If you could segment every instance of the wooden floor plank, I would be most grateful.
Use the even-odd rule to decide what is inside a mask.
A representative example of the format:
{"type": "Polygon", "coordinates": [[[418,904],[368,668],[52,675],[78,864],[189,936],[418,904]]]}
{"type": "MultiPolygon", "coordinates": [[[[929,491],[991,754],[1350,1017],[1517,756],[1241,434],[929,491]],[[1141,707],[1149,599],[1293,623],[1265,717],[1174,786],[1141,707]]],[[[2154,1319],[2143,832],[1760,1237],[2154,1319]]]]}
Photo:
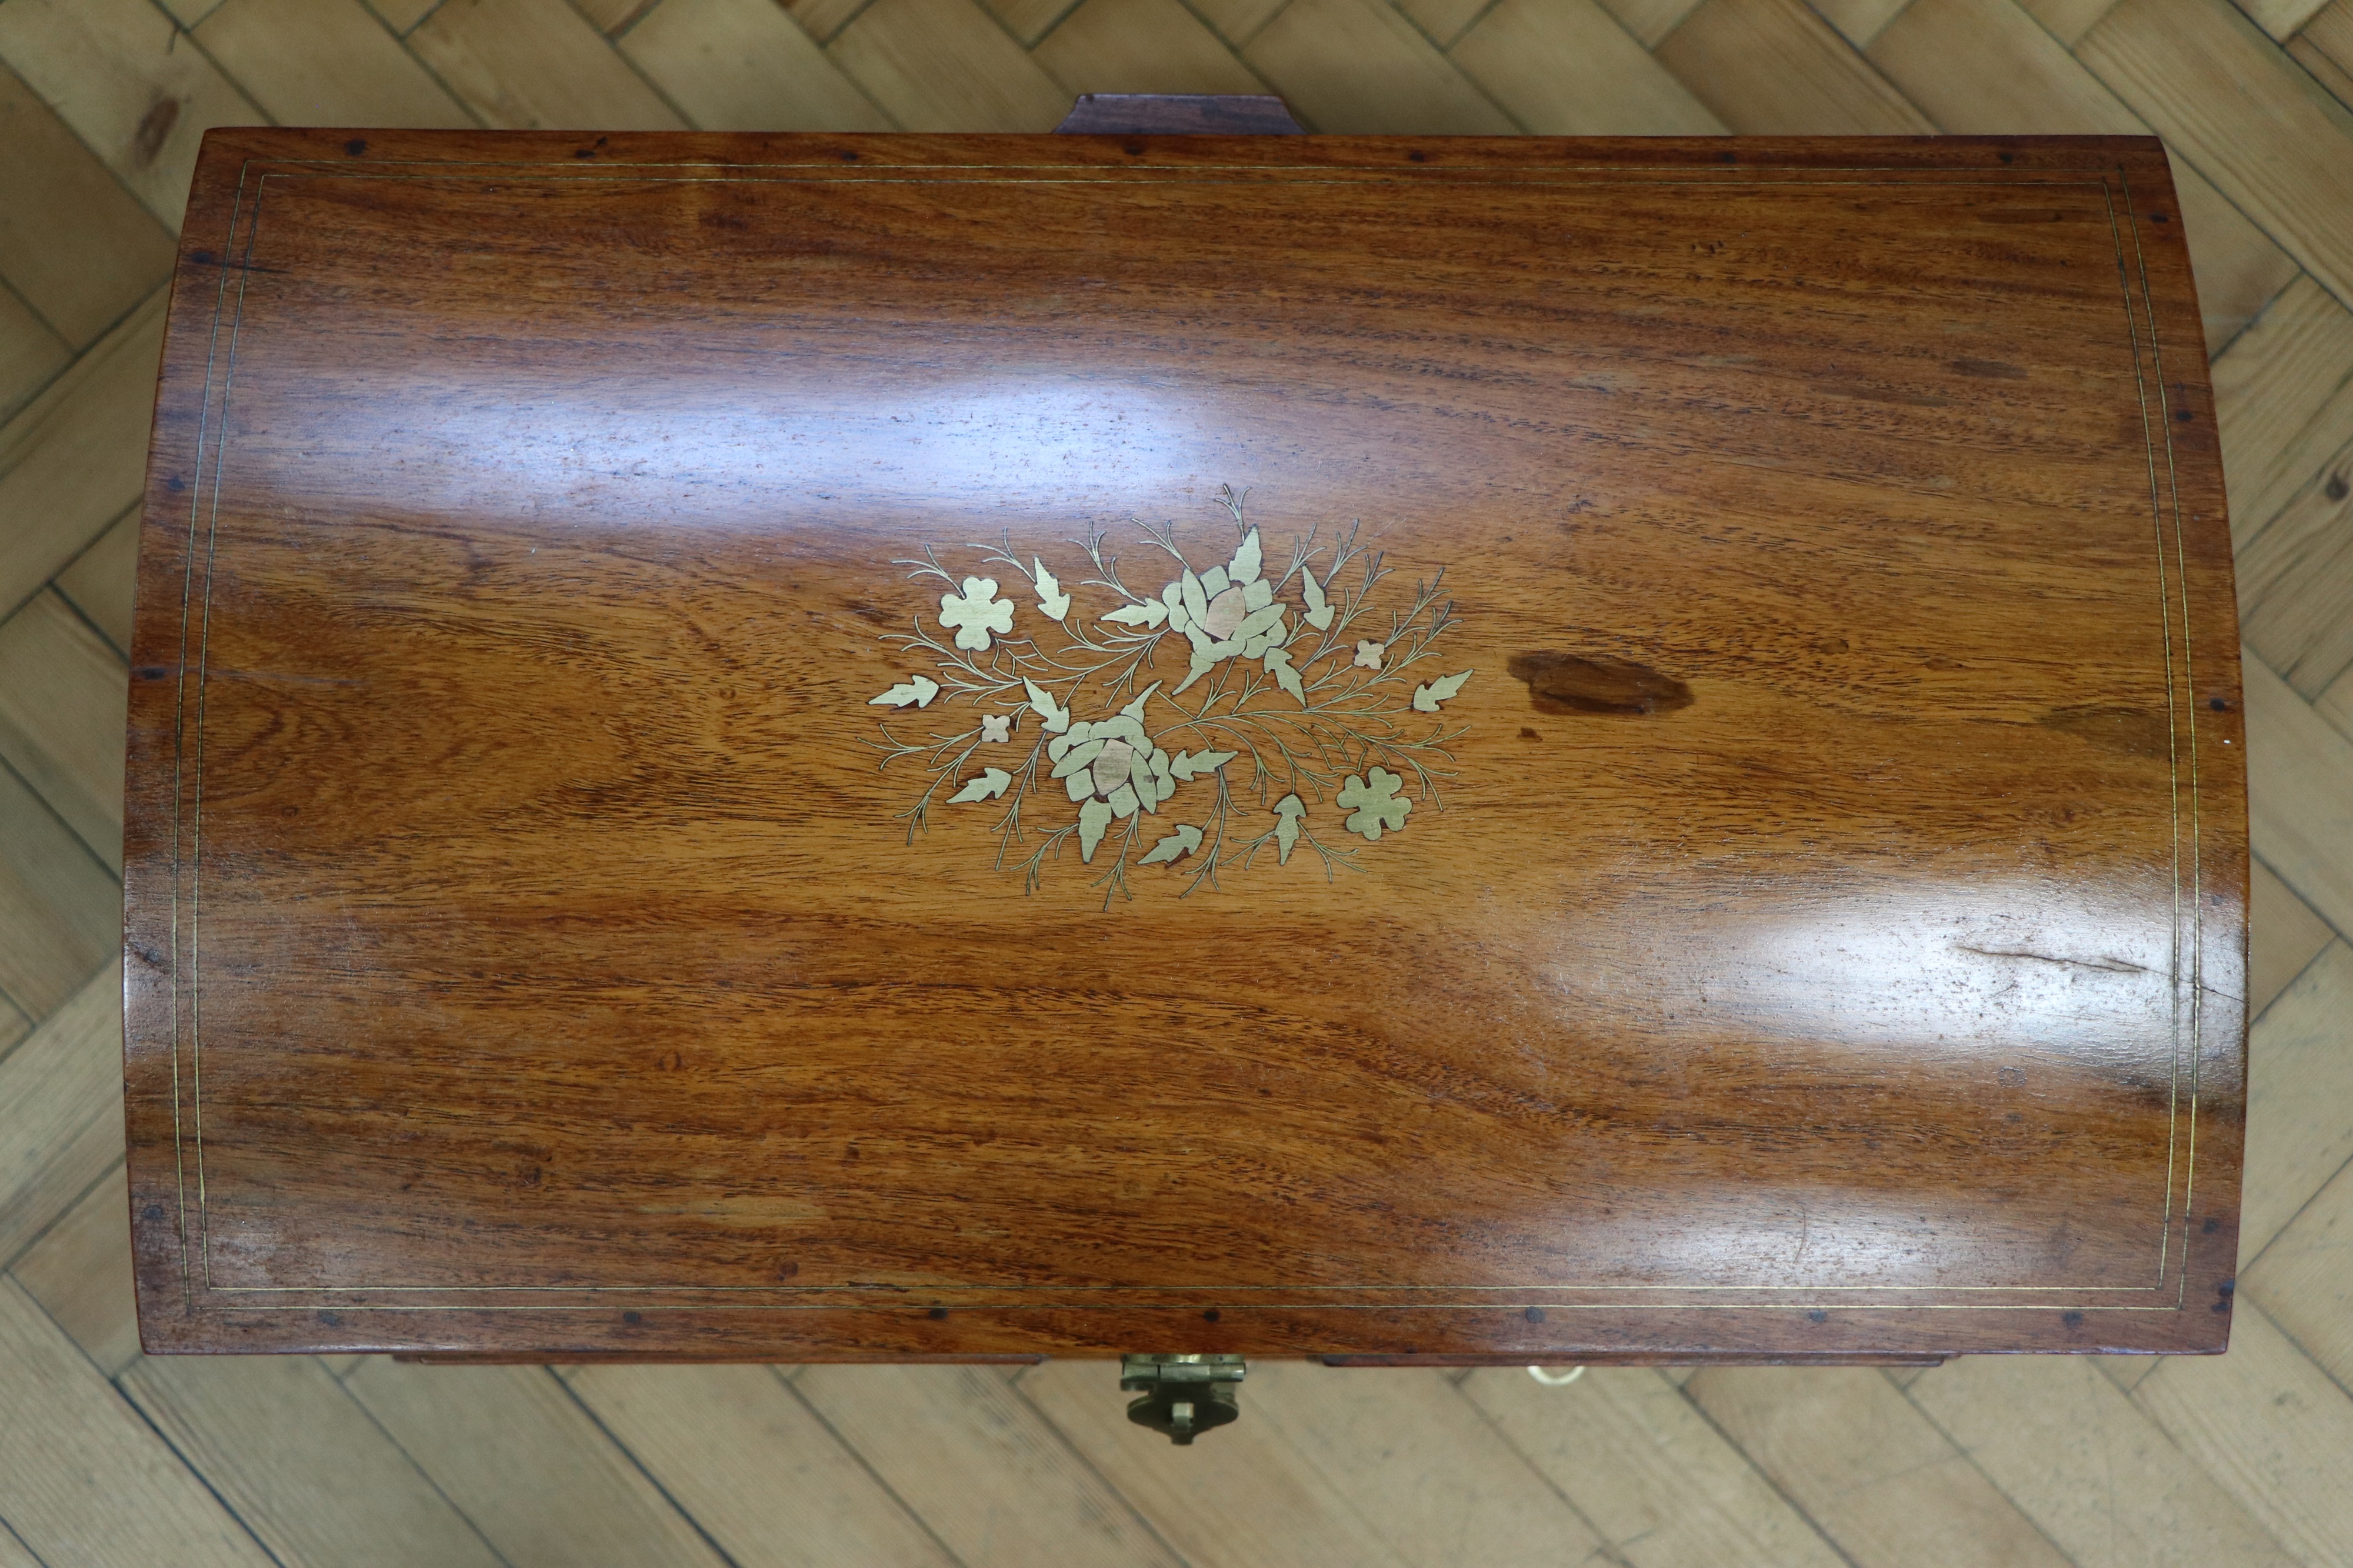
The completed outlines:
{"type": "Polygon", "coordinates": [[[1038,43],[1032,56],[1068,92],[1173,93],[1264,93],[1270,89],[1179,0],[1084,0],[1038,43]]]}
{"type": "Polygon", "coordinates": [[[65,1213],[123,1153],[121,1061],[121,970],[119,957],[47,1016],[24,1041],[0,1058],[0,1268],[9,1267],[28,1244],[65,1213]]]}
{"type": "Polygon", "coordinates": [[[2256,1019],[2334,939],[2330,927],[2259,860],[2253,865],[2251,878],[2248,1017],[2256,1019]]]}
{"type": "Polygon", "coordinates": [[[118,1163],[16,1259],[9,1272],[103,1373],[112,1378],[138,1359],[141,1352],[133,1291],[125,1167],[118,1163]]]}
{"type": "Polygon", "coordinates": [[[616,52],[590,23],[563,0],[447,0],[408,36],[408,46],[486,125],[500,129],[667,130],[684,129],[684,122],[616,52]]]}
{"type": "Polygon", "coordinates": [[[1477,1370],[1461,1384],[1462,1394],[1486,1414],[1513,1446],[1568,1497],[1632,1568],[1836,1568],[1841,1560],[1835,1550],[1684,1397],[1672,1377],[1650,1368],[1591,1368],[1568,1386],[1541,1386],[1518,1368],[1477,1370]]]}
{"type": "Polygon", "coordinates": [[[2260,531],[2353,435],[2353,313],[2308,277],[2298,276],[2211,367],[2233,536],[2242,544],[2260,531]]]}
{"type": "Polygon", "coordinates": [[[132,636],[140,527],[135,507],[117,519],[54,577],[56,588],[107,637],[118,653],[127,656],[132,636]]]}
{"type": "Polygon", "coordinates": [[[105,867],[14,773],[0,767],[0,993],[29,1019],[43,1020],[68,1000],[120,946],[121,889],[105,867]]]}
{"type": "Polygon", "coordinates": [[[1161,1436],[1125,1420],[1127,1395],[1119,1391],[1116,1362],[1062,1360],[1024,1371],[1017,1384],[1193,1568],[1402,1568],[1404,1560],[1271,1423],[1243,1418],[1180,1450],[1161,1436]]]}
{"type": "Polygon", "coordinates": [[[2228,0],[2121,0],[2076,45],[2074,53],[2342,302],[2353,302],[2353,203],[2344,199],[2346,168],[2353,167],[2353,112],[2330,96],[2228,0]]]}
{"type": "Polygon", "coordinates": [[[847,24],[870,5],[873,0],[786,0],[785,9],[812,39],[822,46],[830,42],[847,24]]]}
{"type": "Polygon", "coordinates": [[[1024,48],[1030,47],[1067,13],[1075,0],[972,0],[997,20],[1002,27],[1024,48]]]}
{"type": "Polygon", "coordinates": [[[828,45],[828,55],[900,125],[916,132],[1047,132],[1065,117],[1071,97],[970,0],[875,0],[828,45]]]}
{"type": "Polygon", "coordinates": [[[1867,50],[1883,30],[1908,6],[1912,0],[1818,0],[1813,8],[1857,49],[1867,50]]]}
{"type": "Polygon", "coordinates": [[[2250,652],[2242,675],[2246,701],[2251,837],[2255,853],[2341,934],[2353,931],[2353,790],[2345,787],[2353,775],[2353,744],[2250,652]]]}
{"type": "Polygon", "coordinates": [[[1654,51],[1656,58],[1731,130],[1741,134],[1926,134],[1936,127],[1802,0],[1704,0],[1654,51]]]}
{"type": "Polygon", "coordinates": [[[2246,0],[2242,7],[2247,16],[2274,39],[2284,40],[2303,29],[2311,18],[2326,5],[2328,0],[2246,0]]]}
{"type": "Polygon", "coordinates": [[[1699,0],[1599,0],[1602,5],[1645,49],[1653,49],[1695,9],[1699,0]]]}
{"type": "Polygon", "coordinates": [[[1907,1568],[1934,1562],[1940,1568],[2067,1568],[2066,1557],[1881,1374],[1869,1369],[1756,1368],[1706,1369],[1692,1379],[1685,1392],[1859,1568],[1907,1568]]]}
{"type": "Polygon", "coordinates": [[[2353,0],[2331,0],[2310,18],[2287,44],[2290,53],[2342,102],[2353,108],[2353,0]]]}
{"type": "Polygon", "coordinates": [[[1441,1373],[1422,1369],[1334,1369],[1287,1360],[1253,1366],[1247,1384],[1250,1418],[1270,1421],[1400,1557],[1420,1568],[1451,1568],[1469,1563],[1490,1568],[1556,1568],[1609,1559],[1600,1536],[1551,1482],[1514,1449],[1441,1373]]]}
{"type": "Polygon", "coordinates": [[[10,154],[0,162],[0,275],[73,350],[85,349],[165,279],[172,260],[169,233],[15,72],[0,68],[0,143],[10,154]]]}
{"type": "Polygon", "coordinates": [[[2120,1389],[2084,1358],[1961,1357],[1915,1379],[1905,1394],[2080,1568],[2292,1568],[2296,1561],[2120,1389]]]}
{"type": "Polygon", "coordinates": [[[996,1368],[971,1366],[831,1366],[805,1367],[793,1384],[802,1397],[968,1568],[1015,1568],[1036,1563],[1177,1568],[1177,1561],[1127,1503],[996,1368]]]}
{"type": "Polygon", "coordinates": [[[1502,0],[1455,43],[1449,57],[1528,131],[1547,135],[1644,134],[1699,135],[1723,133],[1725,125],[1593,0],[1502,0]]]}
{"type": "Polygon", "coordinates": [[[113,1568],[168,1564],[175,1568],[269,1568],[270,1559],[13,1279],[0,1280],[0,1520],[48,1568],[113,1568]]]}
{"type": "Polygon", "coordinates": [[[465,129],[477,121],[358,0],[226,0],[194,30],[194,37],[245,92],[280,123],[465,129]]]}
{"type": "Polygon", "coordinates": [[[39,595],[0,624],[0,755],[117,877],[121,871],[122,798],[128,675],[122,658],[61,595],[52,589],[39,595]]]}
{"type": "Polygon", "coordinates": [[[0,1568],[44,1568],[39,1561],[6,1524],[4,1517],[0,1517],[0,1568]]]}
{"type": "Polygon", "coordinates": [[[2239,1278],[2239,1294],[2253,1300],[2341,1386],[2353,1390],[2353,1161],[2348,1161],[2239,1278]]]}
{"type": "Polygon", "coordinates": [[[2341,104],[2353,109],[2353,70],[2349,70],[2334,56],[2322,49],[2313,39],[2308,29],[2285,41],[2283,47],[2312,76],[2316,82],[2341,104]]]}
{"type": "Polygon", "coordinates": [[[1191,0],[1191,7],[1230,47],[1242,48],[1288,4],[1290,0],[1191,0]]]}
{"type": "Polygon", "coordinates": [[[2301,696],[2314,700],[2353,665],[2353,439],[2348,439],[2236,553],[2243,640],[2301,696]]]}
{"type": "Polygon", "coordinates": [[[823,1424],[772,1368],[762,1366],[596,1366],[565,1368],[564,1379],[596,1417],[741,1568],[827,1568],[851,1563],[876,1568],[951,1568],[953,1560],[923,1526],[823,1424]]]}
{"type": "Polygon", "coordinates": [[[1398,0],[1398,7],[1440,51],[1447,51],[1493,4],[1494,0],[1398,0]]]}
{"type": "Polygon", "coordinates": [[[1520,129],[1408,21],[1381,0],[1293,0],[1241,51],[1246,63],[1286,99],[1309,130],[1335,133],[1508,134],[1520,129]]]}
{"type": "Polygon", "coordinates": [[[863,132],[892,130],[890,121],[774,0],[666,0],[658,9],[620,38],[617,47],[701,129],[718,131],[863,132]]]}
{"type": "Polygon", "coordinates": [[[2353,1400],[2287,1340],[2257,1306],[2242,1300],[2234,1311],[2231,1349],[2226,1355],[2166,1357],[2131,1396],[2274,1536],[2311,1568],[2328,1568],[2353,1561],[2353,1489],[2344,1485],[2346,1456],[2353,1453],[2353,1400]]]}
{"type": "MultiPolygon", "coordinates": [[[[1965,134],[2149,134],[2147,125],[2013,0],[1914,0],[1865,51],[1872,63],[1945,132],[1965,134]]],[[[2175,181],[2193,262],[2208,350],[2215,352],[2236,337],[2299,273],[2294,259],[2227,201],[2205,177],[2176,157],[2175,181]]]]}
{"type": "Polygon", "coordinates": [[[139,499],[142,489],[162,337],[164,294],[158,289],[0,431],[0,616],[11,615],[139,499]]]}
{"type": "Polygon", "coordinates": [[[429,1563],[436,1568],[498,1568],[501,1559],[469,1522],[314,1357],[144,1357],[119,1379],[123,1392],[286,1568],[400,1568],[429,1563]]]}
{"type": "Polygon", "coordinates": [[[2353,741],[2353,671],[2348,671],[2332,684],[2315,703],[2315,708],[2342,735],[2353,741]]]}
{"type": "Polygon", "coordinates": [[[2247,1143],[2241,1212],[2240,1268],[2247,1269],[2301,1208],[2353,1155],[2353,1052],[2346,1048],[2347,1018],[2353,1017],[2353,945],[2336,941],[2288,987],[2250,1031],[2247,1143]]]}
{"type": "Polygon", "coordinates": [[[49,328],[15,289],[5,287],[5,278],[0,278],[0,421],[13,415],[72,361],[72,352],[63,338],[49,328]]]}
{"type": "Polygon", "coordinates": [[[177,232],[201,133],[214,125],[264,123],[267,118],[212,63],[203,51],[186,47],[173,19],[145,0],[14,0],[0,8],[0,59],[5,59],[166,226],[177,232]]]}
{"type": "Polygon", "coordinates": [[[436,1367],[371,1359],[343,1380],[346,1386],[512,1568],[577,1568],[591,1563],[649,1568],[679,1563],[712,1568],[722,1561],[683,1517],[544,1369],[530,1367],[436,1367]]]}

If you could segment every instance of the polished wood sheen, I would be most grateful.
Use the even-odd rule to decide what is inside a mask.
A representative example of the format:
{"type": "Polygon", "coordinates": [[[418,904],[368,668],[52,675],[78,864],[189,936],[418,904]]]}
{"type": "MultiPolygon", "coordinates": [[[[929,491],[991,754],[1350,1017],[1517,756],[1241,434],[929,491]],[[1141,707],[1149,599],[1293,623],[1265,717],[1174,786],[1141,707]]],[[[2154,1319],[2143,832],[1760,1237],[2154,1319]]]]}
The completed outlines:
{"type": "MultiPolygon", "coordinates": [[[[2243,1082],[2244,782],[2229,538],[2192,284],[2163,153],[2154,140],[1647,140],[443,134],[231,130],[207,137],[180,249],[148,485],[132,680],[125,882],[131,1169],[142,1330],[152,1351],[391,1350],[457,1355],[904,1359],[1188,1351],[1396,1358],[1849,1360],[1993,1351],[2218,1351],[2229,1329],[2243,1082]],[[1124,688],[1056,675],[1122,597],[1187,603],[1168,551],[1245,582],[1252,527],[1310,690],[1365,704],[1282,760],[1214,762],[1210,701],[1285,702],[1275,661],[1226,659],[1192,685],[1181,636],[1124,688]],[[1166,774],[1100,743],[1071,795],[1050,773],[1048,715],[1104,724],[1134,698],[1166,774]],[[1293,544],[1321,578],[1353,526],[1360,554],[1327,585],[1347,628],[1321,659],[1293,544]],[[913,697],[961,657],[997,684],[913,697]],[[952,804],[999,758],[1015,793],[952,804]]],[[[1212,583],[1188,615],[1241,640],[1212,583]]]]}

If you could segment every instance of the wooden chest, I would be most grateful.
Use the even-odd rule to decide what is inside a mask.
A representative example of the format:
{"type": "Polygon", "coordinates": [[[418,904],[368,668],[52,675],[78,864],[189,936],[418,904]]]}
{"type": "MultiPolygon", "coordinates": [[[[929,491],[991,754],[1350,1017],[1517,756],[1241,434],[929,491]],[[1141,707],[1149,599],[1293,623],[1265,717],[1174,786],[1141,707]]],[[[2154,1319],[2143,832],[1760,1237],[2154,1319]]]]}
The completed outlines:
{"type": "Polygon", "coordinates": [[[896,1361],[1164,1352],[1545,1361],[1889,1358],[1988,1351],[2219,1351],[2229,1329],[2242,1121],[2245,791],[2230,560],[2213,418],[2178,206],[2154,140],[1679,141],[439,134],[247,130],[208,137],[180,250],[147,494],[129,750],[127,1076],[141,1318],[149,1349],[896,1361]]]}

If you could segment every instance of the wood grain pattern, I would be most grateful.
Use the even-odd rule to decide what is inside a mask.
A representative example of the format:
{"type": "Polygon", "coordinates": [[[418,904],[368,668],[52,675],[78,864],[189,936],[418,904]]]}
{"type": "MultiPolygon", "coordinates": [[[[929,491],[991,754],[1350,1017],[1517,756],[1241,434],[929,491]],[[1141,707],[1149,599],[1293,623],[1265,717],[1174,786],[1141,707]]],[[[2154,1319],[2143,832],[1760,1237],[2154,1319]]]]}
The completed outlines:
{"type": "MultiPolygon", "coordinates": [[[[2220,1348],[2234,1242],[2245,858],[2228,531],[2180,228],[2153,142],[1495,142],[1183,141],[395,136],[259,132],[217,136],[195,195],[165,359],[134,649],[128,875],[133,1169],[142,1315],[150,1347],[864,1357],[1178,1348],[1546,1358],[2220,1348]],[[1456,613],[1453,778],[1334,882],[1306,852],[1180,899],[1181,877],[1138,865],[1119,907],[1066,855],[1027,900],[964,807],[909,845],[893,821],[915,789],[861,746],[904,658],[881,637],[938,601],[892,560],[997,534],[1048,556],[1097,520],[1140,574],[1130,517],[1169,521],[1187,548],[1233,550],[1214,487],[1244,484],[1269,548],[1362,518],[1404,580],[1445,570],[1456,613]],[[1579,706],[1507,672],[1641,665],[1688,701],[1579,706]],[[236,392],[221,404],[215,318],[235,340],[236,392]]],[[[1310,773],[1309,826],[1345,837],[1310,773]]]]}

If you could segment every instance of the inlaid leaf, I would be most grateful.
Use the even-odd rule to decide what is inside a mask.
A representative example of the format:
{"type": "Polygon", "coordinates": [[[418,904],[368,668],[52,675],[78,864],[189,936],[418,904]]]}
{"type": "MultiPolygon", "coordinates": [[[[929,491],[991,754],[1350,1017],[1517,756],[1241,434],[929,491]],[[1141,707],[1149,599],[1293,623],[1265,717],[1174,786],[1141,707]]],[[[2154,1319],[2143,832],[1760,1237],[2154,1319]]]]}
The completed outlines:
{"type": "Polygon", "coordinates": [[[1228,574],[1233,584],[1246,584],[1260,576],[1261,568],[1261,548],[1259,530],[1254,526],[1250,529],[1231,560],[1228,574]]]}
{"type": "Polygon", "coordinates": [[[1161,682],[1155,681],[1137,696],[1134,700],[1121,710],[1122,716],[1140,723],[1143,718],[1146,701],[1159,688],[1161,682]]]}
{"type": "Polygon", "coordinates": [[[1030,708],[1040,716],[1042,729],[1050,733],[1059,733],[1068,729],[1071,719],[1068,709],[1057,707],[1051,695],[1039,687],[1035,680],[1024,679],[1030,708]]]}
{"type": "Polygon", "coordinates": [[[1202,830],[1195,826],[1179,824],[1169,836],[1157,841],[1151,850],[1138,859],[1137,865],[1171,863],[1182,857],[1198,851],[1203,840],[1202,830]]]}
{"type": "Polygon", "coordinates": [[[1078,822],[1078,834],[1083,861],[1090,863],[1113,816],[1113,807],[1103,800],[1089,799],[1081,806],[1078,822]]]}
{"type": "Polygon", "coordinates": [[[1278,864],[1285,864],[1300,834],[1299,821],[1306,813],[1306,809],[1296,795],[1292,793],[1275,804],[1274,810],[1279,819],[1275,833],[1278,847],[1278,864]]]}
{"type": "Polygon", "coordinates": [[[1180,751],[1171,764],[1169,771],[1176,779],[1188,782],[1196,777],[1213,772],[1233,759],[1238,753],[1234,752],[1207,752],[1199,753],[1180,751]]]}
{"type": "Polygon", "coordinates": [[[1060,584],[1052,573],[1044,566],[1040,559],[1033,555],[1033,582],[1038,597],[1040,613],[1058,622],[1062,620],[1070,608],[1071,597],[1061,591],[1060,584]]]}
{"type": "Polygon", "coordinates": [[[1442,678],[1416,688],[1410,703],[1414,710],[1428,713],[1438,713],[1441,702],[1454,697],[1475,670],[1469,670],[1442,678]]]}
{"type": "Polygon", "coordinates": [[[1230,640],[1238,642],[1244,641],[1275,626],[1283,617],[1285,607],[1279,604],[1271,604],[1261,608],[1250,612],[1240,624],[1230,640]]]}
{"type": "Polygon", "coordinates": [[[1303,591],[1309,609],[1305,618],[1307,624],[1320,631],[1328,629],[1334,618],[1335,609],[1327,601],[1322,586],[1311,569],[1302,568],[1303,591]]]}
{"type": "Polygon", "coordinates": [[[1269,649],[1264,656],[1264,667],[1282,689],[1304,706],[1306,699],[1301,676],[1293,666],[1288,649],[1279,647],[1269,649]]]}
{"type": "Polygon", "coordinates": [[[1067,750],[1052,770],[1050,776],[1057,779],[1068,777],[1091,766],[1108,743],[1108,737],[1096,737],[1067,750]]]}
{"type": "Polygon", "coordinates": [[[1217,664],[1219,656],[1211,651],[1209,647],[1196,643],[1187,676],[1171,695],[1180,694],[1217,664]]]}
{"type": "Polygon", "coordinates": [[[927,705],[940,689],[939,683],[926,677],[917,674],[906,681],[892,687],[881,695],[869,700],[869,705],[886,705],[902,708],[913,704],[920,709],[927,705]]]}
{"type": "Polygon", "coordinates": [[[948,804],[957,804],[992,799],[1003,795],[1011,782],[1012,774],[1007,771],[992,767],[987,769],[979,776],[970,781],[959,791],[948,798],[948,804]]]}
{"type": "Polygon", "coordinates": [[[1150,628],[1157,627],[1168,616],[1167,606],[1160,601],[1147,600],[1137,604],[1123,606],[1102,616],[1102,620],[1125,626],[1150,628]]]}

